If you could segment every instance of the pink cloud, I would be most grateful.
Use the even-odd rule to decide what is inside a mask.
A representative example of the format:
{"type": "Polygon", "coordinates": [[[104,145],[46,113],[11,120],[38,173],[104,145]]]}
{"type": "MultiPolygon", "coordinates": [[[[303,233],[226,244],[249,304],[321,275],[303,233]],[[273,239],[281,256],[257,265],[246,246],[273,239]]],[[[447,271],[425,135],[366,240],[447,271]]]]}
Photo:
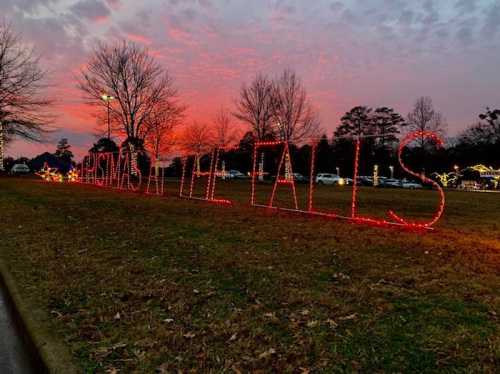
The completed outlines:
{"type": "Polygon", "coordinates": [[[175,41],[182,44],[193,47],[199,45],[199,42],[195,40],[194,39],[192,34],[178,27],[172,25],[168,25],[170,26],[167,26],[167,33],[170,38],[175,41]]]}
{"type": "Polygon", "coordinates": [[[131,41],[143,44],[148,45],[152,44],[152,40],[147,37],[143,35],[131,33],[127,33],[129,34],[126,34],[127,39],[131,40],[131,41]]]}

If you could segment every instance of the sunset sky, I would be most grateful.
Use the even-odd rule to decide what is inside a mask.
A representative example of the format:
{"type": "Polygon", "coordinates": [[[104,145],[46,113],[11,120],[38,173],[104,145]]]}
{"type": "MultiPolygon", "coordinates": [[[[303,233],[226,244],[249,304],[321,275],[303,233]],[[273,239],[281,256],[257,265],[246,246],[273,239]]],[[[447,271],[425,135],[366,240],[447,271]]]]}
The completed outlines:
{"type": "Polygon", "coordinates": [[[231,109],[243,82],[249,82],[259,71],[273,76],[289,66],[301,76],[312,102],[319,111],[323,127],[330,136],[341,115],[355,105],[391,106],[405,116],[418,96],[431,96],[435,105],[447,118],[449,135],[455,135],[477,119],[477,115],[487,106],[500,108],[500,0],[490,0],[258,0],[0,0],[0,13],[30,43],[41,53],[44,66],[50,69],[51,95],[58,99],[53,111],[58,115],[57,126],[61,129],[53,134],[50,142],[43,145],[13,142],[6,153],[15,157],[22,155],[32,156],[46,150],[53,151],[58,138],[68,137],[78,158],[91,146],[96,125],[75,87],[75,75],[86,60],[96,40],[113,40],[127,39],[147,46],[176,81],[182,99],[189,107],[187,120],[210,121],[221,105],[231,109]]]}

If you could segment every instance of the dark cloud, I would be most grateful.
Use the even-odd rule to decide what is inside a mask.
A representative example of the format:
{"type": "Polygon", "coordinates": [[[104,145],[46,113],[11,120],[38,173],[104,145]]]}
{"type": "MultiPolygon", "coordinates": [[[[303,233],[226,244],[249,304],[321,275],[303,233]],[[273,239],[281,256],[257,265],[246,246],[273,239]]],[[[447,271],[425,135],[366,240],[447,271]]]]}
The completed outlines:
{"type": "Polygon", "coordinates": [[[458,10],[459,14],[469,14],[473,13],[476,9],[477,7],[477,1],[475,0],[457,0],[455,7],[458,10]]]}
{"type": "Polygon", "coordinates": [[[485,18],[483,28],[483,35],[490,40],[496,37],[500,28],[500,2],[495,0],[490,7],[486,8],[484,12],[485,14],[485,18]]]}
{"type": "Polygon", "coordinates": [[[427,0],[423,3],[423,7],[425,15],[422,20],[422,23],[427,26],[430,26],[434,24],[439,21],[439,13],[436,7],[435,6],[435,2],[432,0],[427,0]]]}
{"type": "Polygon", "coordinates": [[[72,6],[71,5],[71,10],[75,15],[94,21],[106,19],[111,13],[109,9],[102,1],[98,0],[80,0],[72,6]]]}
{"type": "Polygon", "coordinates": [[[28,15],[32,15],[37,13],[41,8],[48,7],[57,4],[59,0],[0,0],[0,19],[6,17],[10,14],[16,12],[28,15]]]}
{"type": "Polygon", "coordinates": [[[461,43],[466,46],[472,44],[473,40],[473,32],[471,27],[467,25],[463,25],[458,29],[457,36],[461,43]]]}
{"type": "Polygon", "coordinates": [[[403,10],[400,15],[398,20],[400,24],[407,25],[411,25],[413,22],[415,15],[413,11],[411,10],[403,10]]]}
{"type": "Polygon", "coordinates": [[[343,9],[344,5],[341,2],[337,1],[332,3],[329,6],[330,10],[336,13],[343,9]]]}

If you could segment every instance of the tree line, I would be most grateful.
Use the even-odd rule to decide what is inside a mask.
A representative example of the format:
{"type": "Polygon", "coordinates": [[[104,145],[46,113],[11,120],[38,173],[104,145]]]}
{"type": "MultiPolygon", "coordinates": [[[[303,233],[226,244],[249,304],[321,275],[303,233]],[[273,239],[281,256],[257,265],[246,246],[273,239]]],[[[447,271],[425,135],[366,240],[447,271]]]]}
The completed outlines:
{"type": "MultiPolygon", "coordinates": [[[[318,142],[318,172],[331,172],[339,166],[345,171],[352,162],[352,139],[362,138],[362,153],[369,160],[368,164],[395,165],[399,138],[409,131],[434,131],[446,136],[446,121],[444,116],[434,108],[431,97],[420,97],[411,112],[404,116],[387,106],[372,108],[360,105],[345,113],[331,137],[322,130],[318,113],[309,99],[304,84],[295,72],[289,68],[273,78],[259,73],[252,81],[243,84],[233,108],[220,108],[209,123],[188,122],[186,114],[187,105],[183,104],[173,78],[169,72],[157,62],[148,49],[127,41],[115,43],[97,43],[79,74],[78,86],[86,103],[94,108],[96,119],[102,131],[100,137],[90,150],[99,152],[114,151],[120,146],[135,152],[147,150],[151,158],[158,159],[167,154],[206,154],[213,147],[232,148],[225,153],[235,167],[245,172],[249,167],[246,159],[250,158],[254,141],[278,140],[290,142],[299,170],[310,149],[311,139],[318,142]],[[113,139],[123,139],[118,145],[113,139]],[[242,131],[241,123],[249,130],[242,131]],[[108,131],[113,137],[104,136],[108,131]]],[[[52,101],[44,95],[46,87],[46,72],[39,67],[40,59],[33,50],[26,47],[10,26],[0,25],[0,153],[3,162],[3,145],[18,137],[40,142],[49,131],[55,118],[47,112],[52,101]]],[[[478,121],[457,137],[448,141],[445,149],[437,150],[422,137],[406,153],[409,163],[430,171],[449,170],[453,164],[466,165],[480,163],[498,166],[498,153],[500,138],[500,110],[487,108],[484,113],[478,114],[478,121]]]]}

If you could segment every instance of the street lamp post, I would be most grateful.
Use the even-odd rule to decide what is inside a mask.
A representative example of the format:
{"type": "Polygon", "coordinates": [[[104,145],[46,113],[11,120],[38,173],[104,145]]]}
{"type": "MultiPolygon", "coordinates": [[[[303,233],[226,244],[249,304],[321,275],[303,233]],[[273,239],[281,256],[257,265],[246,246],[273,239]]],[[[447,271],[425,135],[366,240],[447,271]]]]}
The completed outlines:
{"type": "Polygon", "coordinates": [[[109,140],[110,138],[110,104],[111,100],[114,100],[114,97],[106,94],[103,94],[101,97],[103,101],[105,101],[107,105],[107,120],[108,132],[107,130],[108,135],[107,136],[109,140]]]}
{"type": "Polygon", "coordinates": [[[394,177],[394,166],[390,165],[392,166],[389,166],[390,172],[390,178],[393,179],[394,177]]]}
{"type": "Polygon", "coordinates": [[[373,186],[375,186],[375,187],[379,185],[378,165],[376,164],[374,165],[373,176],[373,186]]]}

